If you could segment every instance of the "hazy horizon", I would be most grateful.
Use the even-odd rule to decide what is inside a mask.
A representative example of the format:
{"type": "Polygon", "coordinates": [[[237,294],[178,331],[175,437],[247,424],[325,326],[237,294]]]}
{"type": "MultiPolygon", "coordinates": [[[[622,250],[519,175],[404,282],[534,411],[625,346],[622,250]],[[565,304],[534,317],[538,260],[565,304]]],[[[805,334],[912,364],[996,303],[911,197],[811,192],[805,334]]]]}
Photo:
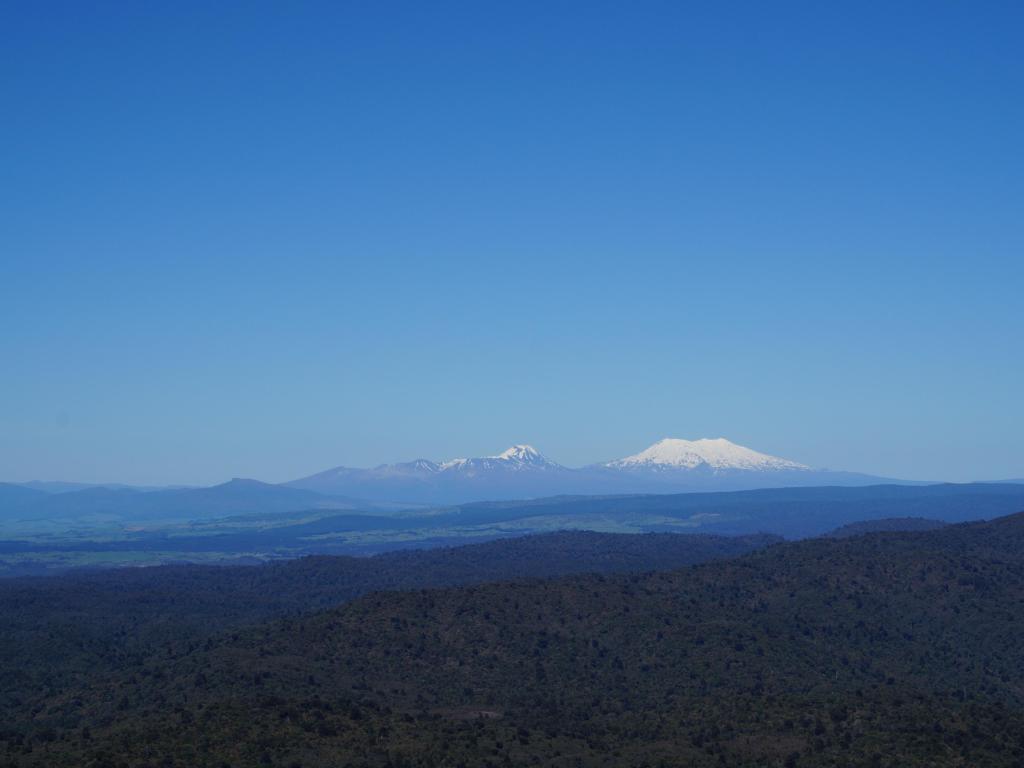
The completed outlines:
{"type": "MultiPolygon", "coordinates": [[[[340,466],[356,469],[372,468],[377,466],[410,462],[422,459],[440,462],[461,458],[497,457],[501,450],[491,452],[473,453],[446,456],[426,455],[403,457],[362,465],[329,463],[295,475],[269,478],[246,474],[233,474],[209,481],[193,482],[183,480],[169,481],[148,480],[138,481],[115,478],[85,480],[75,477],[37,477],[12,479],[0,477],[0,482],[26,483],[41,482],[60,482],[105,485],[125,485],[141,487],[196,487],[214,485],[238,479],[251,479],[269,483],[283,483],[340,466]]],[[[815,469],[873,475],[890,480],[920,482],[986,482],[1022,479],[1017,475],[1008,475],[996,477],[972,477],[955,479],[946,477],[902,477],[881,473],[862,472],[856,469],[823,465],[797,460],[815,469]]],[[[640,450],[624,452],[615,456],[610,456],[574,464],[563,461],[536,445],[522,441],[518,443],[507,443],[505,449],[517,445],[529,445],[537,450],[546,458],[571,469],[579,469],[622,458],[640,450]]],[[[780,458],[794,460],[791,456],[768,453],[780,458]]],[[[757,446],[745,446],[757,450],[757,446]]]]}

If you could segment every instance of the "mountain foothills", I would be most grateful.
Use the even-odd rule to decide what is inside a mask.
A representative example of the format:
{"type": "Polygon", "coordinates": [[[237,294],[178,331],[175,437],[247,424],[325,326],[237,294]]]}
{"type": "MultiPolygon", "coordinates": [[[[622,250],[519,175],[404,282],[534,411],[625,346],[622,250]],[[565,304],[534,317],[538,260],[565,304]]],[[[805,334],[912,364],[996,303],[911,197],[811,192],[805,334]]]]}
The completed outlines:
{"type": "MultiPolygon", "coordinates": [[[[566,564],[581,556],[596,567],[620,561],[628,571],[496,582],[438,589],[372,592],[333,608],[309,609],[354,597],[339,577],[349,564],[320,559],[246,569],[173,568],[6,582],[0,589],[6,623],[0,632],[5,660],[0,735],[0,765],[13,766],[563,766],[1019,766],[1024,756],[1024,514],[986,522],[771,544],[738,556],[670,570],[638,572],[647,542],[657,551],[669,537],[633,537],[631,543],[583,536],[495,542],[465,558],[455,549],[418,573],[422,576],[467,562],[532,564],[509,576],[552,575],[544,549],[566,564]],[[258,605],[249,613],[229,607],[235,603],[258,605]],[[528,548],[504,559],[506,546],[528,548]]],[[[419,558],[407,553],[377,560],[378,574],[416,572],[389,558],[419,558]]]]}
{"type": "Polygon", "coordinates": [[[434,462],[426,459],[365,469],[338,467],[288,483],[290,487],[374,500],[439,503],[455,503],[486,499],[496,500],[529,498],[562,494],[659,493],[689,490],[730,490],[771,487],[825,485],[861,485],[881,482],[884,478],[818,469],[755,451],[722,438],[690,440],[666,438],[633,456],[580,468],[569,468],[549,460],[530,445],[516,445],[495,456],[434,462]]]}

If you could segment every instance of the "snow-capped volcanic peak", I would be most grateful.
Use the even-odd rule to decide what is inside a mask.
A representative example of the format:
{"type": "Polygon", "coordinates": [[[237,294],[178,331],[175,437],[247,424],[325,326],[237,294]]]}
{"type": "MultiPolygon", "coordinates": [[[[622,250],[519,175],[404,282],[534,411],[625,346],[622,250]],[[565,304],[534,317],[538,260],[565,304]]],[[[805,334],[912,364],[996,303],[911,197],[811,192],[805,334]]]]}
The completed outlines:
{"type": "Polygon", "coordinates": [[[781,458],[761,453],[733,443],[725,438],[689,440],[665,438],[637,454],[606,464],[609,468],[624,469],[658,468],[695,469],[703,466],[715,470],[778,471],[793,470],[809,470],[808,466],[781,458]]]}
{"type": "Polygon", "coordinates": [[[513,469],[538,469],[561,468],[557,463],[551,461],[530,445],[521,444],[512,446],[500,454],[478,458],[462,458],[450,460],[440,465],[442,471],[451,470],[474,471],[490,469],[500,470],[513,469]]]}
{"type": "Polygon", "coordinates": [[[520,445],[514,445],[496,456],[488,457],[491,458],[533,464],[545,464],[550,462],[544,457],[533,447],[529,445],[522,444],[520,445]]]}

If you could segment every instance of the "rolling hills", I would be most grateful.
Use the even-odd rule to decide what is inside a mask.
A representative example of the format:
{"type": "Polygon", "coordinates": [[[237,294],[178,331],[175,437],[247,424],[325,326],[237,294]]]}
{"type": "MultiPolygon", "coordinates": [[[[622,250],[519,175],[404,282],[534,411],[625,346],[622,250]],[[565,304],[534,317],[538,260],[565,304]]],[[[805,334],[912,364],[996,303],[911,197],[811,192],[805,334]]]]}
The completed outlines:
{"type": "Polygon", "coordinates": [[[25,697],[3,731],[0,758],[13,765],[327,766],[331,765],[782,766],[1014,766],[1024,758],[1024,514],[985,523],[779,544],[747,555],[667,572],[572,576],[441,589],[373,593],[337,608],[230,631],[204,641],[168,642],[124,656],[112,673],[77,677],[67,686],[25,697]]]}
{"type": "Polygon", "coordinates": [[[536,579],[575,573],[613,573],[675,568],[744,553],[779,542],[774,536],[729,537],[664,534],[633,535],[565,532],[449,548],[391,553],[370,557],[311,557],[259,566],[168,566],[149,568],[83,571],[59,576],[0,580],[0,654],[5,659],[0,674],[0,722],[17,720],[19,711],[43,689],[53,692],[73,686],[76,680],[118,670],[129,659],[139,659],[156,649],[193,647],[224,631],[260,621],[336,606],[376,590],[417,589],[512,579],[536,579]]]}

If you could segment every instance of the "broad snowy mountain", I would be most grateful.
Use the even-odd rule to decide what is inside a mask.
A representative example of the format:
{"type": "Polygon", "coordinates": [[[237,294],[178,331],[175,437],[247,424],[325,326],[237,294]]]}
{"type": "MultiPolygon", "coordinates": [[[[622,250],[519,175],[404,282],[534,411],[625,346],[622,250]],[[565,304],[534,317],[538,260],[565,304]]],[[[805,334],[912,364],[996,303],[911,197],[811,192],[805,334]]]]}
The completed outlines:
{"type": "Polygon", "coordinates": [[[715,471],[745,471],[762,472],[785,471],[810,471],[811,467],[800,463],[758,452],[736,444],[724,438],[689,440],[665,438],[637,454],[604,464],[606,468],[633,471],[647,469],[657,471],[708,469],[715,471]]]}
{"type": "Polygon", "coordinates": [[[586,495],[629,493],[663,493],[696,490],[706,491],[818,485],[863,485],[886,482],[885,478],[815,469],[797,462],[761,453],[721,438],[690,440],[666,438],[638,453],[618,460],[572,469],[548,459],[530,445],[516,445],[496,455],[439,462],[424,459],[363,469],[338,467],[288,483],[292,487],[324,493],[380,501],[445,504],[489,500],[527,499],[561,494],[586,495]]]}

